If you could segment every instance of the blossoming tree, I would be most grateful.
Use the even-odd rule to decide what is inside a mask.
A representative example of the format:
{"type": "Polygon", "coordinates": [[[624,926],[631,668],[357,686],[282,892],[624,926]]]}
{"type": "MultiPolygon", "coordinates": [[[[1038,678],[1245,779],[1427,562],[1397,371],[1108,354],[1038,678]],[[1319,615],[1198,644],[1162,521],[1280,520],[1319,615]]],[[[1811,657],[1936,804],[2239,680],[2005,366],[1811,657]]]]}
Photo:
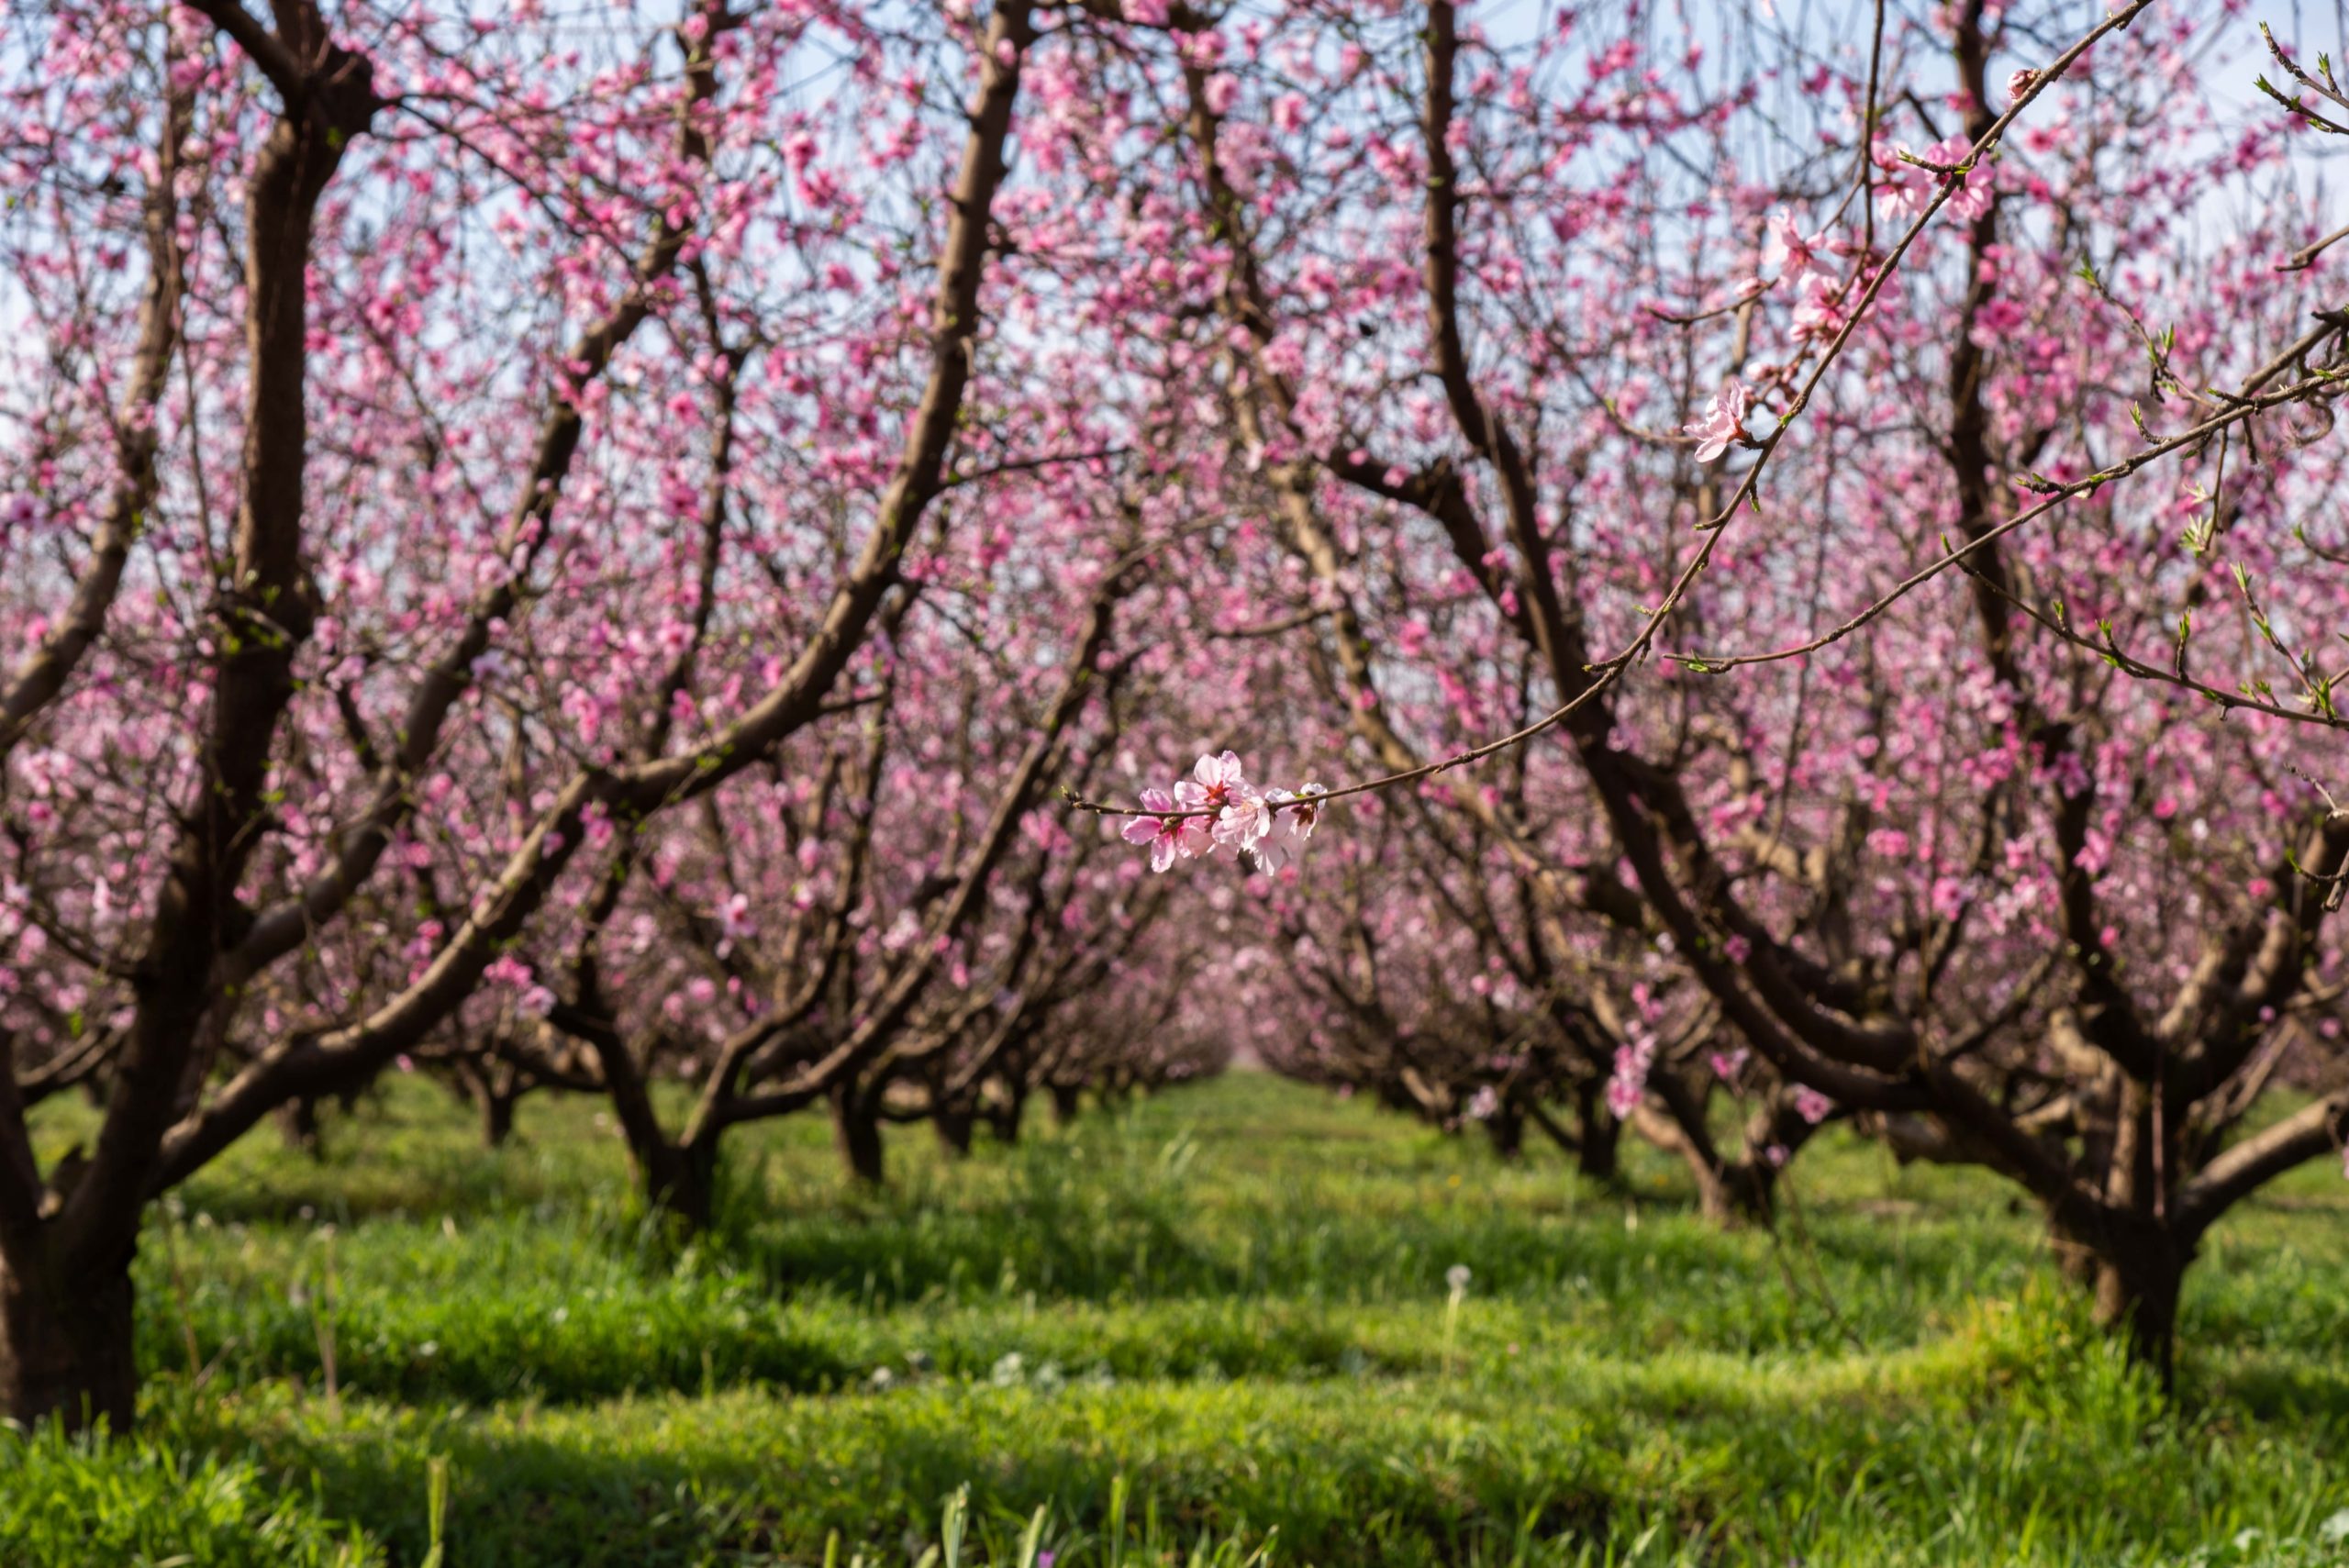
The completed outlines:
{"type": "MultiPolygon", "coordinates": [[[[2281,1169],[2341,1147],[2349,1102],[2336,1057],[2317,1099],[2254,1134],[2242,1119],[2284,1058],[2332,1051],[2292,1021],[2324,948],[2349,823],[2321,798],[2332,678],[2308,629],[2339,620],[2342,581],[2320,497],[2338,456],[2307,435],[2329,424],[2343,319],[2313,295],[2282,121],[2227,119],[2201,69],[2232,18],[2123,6],[2077,33],[2009,7],[1879,14],[1869,46],[1820,63],[1761,46],[1713,67],[1699,40],[1622,11],[1562,7],[1534,38],[1497,39],[1441,2],[1341,17],[1311,7],[1233,28],[1179,6],[1135,11],[1134,82],[1164,106],[1153,176],[1197,211],[1190,287],[1230,323],[1223,377],[1250,466],[1280,490],[1283,521],[1315,574],[1378,770],[1330,795],[1438,779],[1517,851],[1552,912],[1581,907],[1655,929],[1758,1061],[1848,1113],[2022,1183],[2136,1348],[2165,1365],[2181,1271],[2219,1214],[2281,1169]],[[1396,693],[1489,666],[1497,636],[1537,661],[1542,718],[1465,749],[1401,733],[1396,693]],[[1611,852],[1555,852],[1480,802],[1468,764],[1524,743],[1564,753],[1611,852]],[[2250,213],[2210,243],[2227,192],[2250,213]],[[2209,309],[2171,304],[2188,277],[2209,309]]],[[[1186,826],[1185,799],[1141,801],[1155,842],[1237,843],[1293,806],[1269,796],[1186,826]]]]}
{"type": "Polygon", "coordinates": [[[361,1083],[456,1018],[484,984],[540,1003],[516,944],[581,896],[564,871],[724,785],[855,695],[839,688],[898,582],[941,495],[1063,451],[1064,402],[1019,390],[1044,364],[982,323],[1017,264],[1021,211],[1000,205],[1025,51],[1052,47],[1019,0],[944,31],[850,5],[600,17],[592,41],[531,6],[495,30],[452,14],[209,1],[181,6],[63,4],[12,10],[0,164],[26,195],[6,220],[7,339],[5,748],[10,862],[0,908],[0,1402],[13,1417],[129,1421],[134,1392],[129,1266],[145,1207],[285,1101],[361,1083]],[[17,1083],[100,1057],[105,1112],[93,1146],[37,1163],[17,1083]],[[814,61],[840,62],[830,92],[808,98],[790,83],[814,61]]]}

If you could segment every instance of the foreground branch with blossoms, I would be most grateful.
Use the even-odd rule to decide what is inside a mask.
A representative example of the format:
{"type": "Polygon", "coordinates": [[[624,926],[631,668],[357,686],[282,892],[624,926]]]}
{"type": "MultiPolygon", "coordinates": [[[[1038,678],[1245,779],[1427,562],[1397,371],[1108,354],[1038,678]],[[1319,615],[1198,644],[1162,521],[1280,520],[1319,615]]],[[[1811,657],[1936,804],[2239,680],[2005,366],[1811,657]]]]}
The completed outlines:
{"type": "Polygon", "coordinates": [[[1276,872],[1298,860],[1322,816],[1327,788],[1309,782],[1295,792],[1277,787],[1260,791],[1245,780],[1243,764],[1228,750],[1217,756],[1201,755],[1190,779],[1176,782],[1172,795],[1155,788],[1144,789],[1140,795],[1145,814],[1133,817],[1120,830],[1127,843],[1148,847],[1152,871],[1163,873],[1179,859],[1204,858],[1219,854],[1249,857],[1262,872],[1276,872]]]}

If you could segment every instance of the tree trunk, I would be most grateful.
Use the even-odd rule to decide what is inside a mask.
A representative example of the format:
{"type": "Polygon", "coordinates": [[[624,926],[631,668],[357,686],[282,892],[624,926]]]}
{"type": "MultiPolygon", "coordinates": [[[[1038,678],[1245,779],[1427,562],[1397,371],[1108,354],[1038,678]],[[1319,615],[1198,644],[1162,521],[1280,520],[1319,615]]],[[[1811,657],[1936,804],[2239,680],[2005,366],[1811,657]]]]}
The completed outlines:
{"type": "Polygon", "coordinates": [[[985,1114],[996,1140],[1006,1146],[1017,1144],[1021,1130],[1026,1095],[1025,1089],[1007,1089],[1001,1097],[986,1106],[985,1114]]]}
{"type": "Polygon", "coordinates": [[[1621,1124],[1606,1103],[1604,1085],[1595,1081],[1575,1087],[1576,1131],[1575,1155],[1577,1171],[1582,1176],[1602,1184],[1614,1184],[1620,1177],[1620,1150],[1621,1124]]]}
{"type": "Polygon", "coordinates": [[[1768,1223],[1775,1210],[1775,1186],[1780,1167],[1760,1151],[1742,1160],[1727,1157],[1712,1138],[1706,1119],[1707,1091],[1674,1074],[1659,1072],[1651,1075],[1649,1086],[1663,1108],[1644,1103],[1634,1109],[1631,1119],[1642,1137],[1682,1159],[1697,1192],[1702,1216],[1724,1225],[1743,1222],[1768,1223]]]}
{"type": "Polygon", "coordinates": [[[276,1113],[278,1124],[285,1145],[289,1150],[304,1153],[315,1160],[324,1157],[316,1100],[308,1096],[297,1096],[281,1105],[276,1113]]]}
{"type": "Polygon", "coordinates": [[[102,1421],[117,1435],[131,1430],[138,1387],[133,1326],[133,1289],[127,1253],[116,1268],[69,1274],[50,1265],[24,1271],[0,1262],[0,1406],[8,1418],[26,1427],[54,1418],[73,1432],[102,1421]]]}
{"type": "Polygon", "coordinates": [[[715,1145],[685,1145],[664,1140],[646,1148],[631,1147],[631,1154],[649,1209],[672,1218],[691,1234],[707,1229],[714,1217],[716,1151],[715,1145]]]}
{"type": "Polygon", "coordinates": [[[1522,1111],[1508,1106],[1504,1106],[1485,1120],[1485,1128],[1497,1155],[1505,1161],[1516,1161],[1521,1156],[1523,1145],[1524,1118],[1522,1111]]]}
{"type": "Polygon", "coordinates": [[[2097,1326],[2121,1339],[2131,1360],[2154,1371],[2165,1391],[2173,1386],[2176,1317],[2184,1273],[2192,1257],[2161,1222],[2147,1218],[2119,1234],[2079,1235],[2051,1220],[2052,1250],[2064,1275],[2091,1292],[2097,1326]]]}
{"type": "Polygon", "coordinates": [[[2099,1326],[2122,1337],[2132,1360],[2154,1370],[2165,1392],[2174,1388],[2176,1314],[2185,1263],[2163,1237],[2159,1242],[2124,1247],[2117,1256],[2099,1259],[2096,1277],[2096,1318],[2099,1326]]]}
{"type": "Polygon", "coordinates": [[[2055,1218],[2051,1206],[2043,1209],[2051,1242],[2050,1252],[2059,1273],[2066,1282],[2093,1295],[2097,1293],[2101,1267],[2094,1243],[2073,1234],[2055,1218]]]}
{"type": "Polygon", "coordinates": [[[1777,1169],[1765,1160],[1710,1162],[1686,1148],[1682,1152],[1698,1192],[1700,1213],[1707,1218],[1724,1225],[1749,1223],[1767,1226],[1775,1215],[1775,1189],[1777,1169]]]}
{"type": "Polygon", "coordinates": [[[877,1186],[884,1181],[884,1151],[879,1118],[867,1107],[852,1084],[838,1087],[830,1094],[837,1145],[853,1177],[860,1183],[877,1186]]]}
{"type": "Polygon", "coordinates": [[[971,1148],[974,1119],[971,1107],[963,1106],[942,1106],[933,1113],[931,1120],[942,1148],[950,1157],[960,1158],[968,1154],[971,1148]]]}
{"type": "Polygon", "coordinates": [[[513,1130],[517,1095],[509,1092],[502,1092],[494,1085],[485,1084],[477,1089],[475,1096],[481,1115],[484,1142],[486,1149],[498,1149],[507,1141],[513,1130]]]}
{"type": "Polygon", "coordinates": [[[1054,1083],[1049,1086],[1053,1107],[1055,1127],[1065,1129],[1076,1119],[1081,1108],[1081,1089],[1076,1086],[1054,1083]]]}

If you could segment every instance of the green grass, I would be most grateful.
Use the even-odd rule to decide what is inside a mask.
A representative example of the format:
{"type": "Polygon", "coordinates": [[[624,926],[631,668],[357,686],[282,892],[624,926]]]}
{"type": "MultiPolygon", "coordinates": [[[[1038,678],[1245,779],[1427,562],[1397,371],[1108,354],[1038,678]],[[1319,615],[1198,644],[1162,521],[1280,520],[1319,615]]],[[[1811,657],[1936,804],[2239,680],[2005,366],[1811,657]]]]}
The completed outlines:
{"type": "MultiPolygon", "coordinates": [[[[2349,1563],[2349,1188],[2332,1169],[2304,1171],[2226,1222],[2189,1281],[2179,1398],[2165,1404],[2089,1330],[2008,1188],[1974,1173],[1898,1165],[1841,1135],[1804,1153],[1782,1233],[1723,1234],[1694,1217],[1668,1163],[1641,1155],[1624,1194],[1588,1188],[1544,1151],[1505,1168],[1481,1146],[1247,1074],[947,1164],[917,1129],[894,1136],[888,1194],[846,1191],[819,1121],[772,1126],[733,1146],[721,1232],[681,1249],[636,1214],[618,1147],[591,1101],[530,1101],[514,1148],[482,1152],[459,1108],[412,1081],[329,1127],[322,1162],[253,1138],[200,1177],[151,1229],[139,1262],[141,1357],[151,1373],[137,1444],[0,1440],[0,1563],[422,1563],[434,1544],[430,1474],[445,1464],[447,1564],[904,1563],[952,1533],[946,1500],[968,1486],[960,1562],[1024,1562],[1023,1539],[1066,1568],[1164,1562],[1386,1562],[2116,1563],[2349,1563]],[[1444,1277],[1454,1263],[1474,1274],[1455,1310],[1444,1277]]],[[[47,1106],[44,1138],[75,1136],[75,1107],[47,1106]]]]}

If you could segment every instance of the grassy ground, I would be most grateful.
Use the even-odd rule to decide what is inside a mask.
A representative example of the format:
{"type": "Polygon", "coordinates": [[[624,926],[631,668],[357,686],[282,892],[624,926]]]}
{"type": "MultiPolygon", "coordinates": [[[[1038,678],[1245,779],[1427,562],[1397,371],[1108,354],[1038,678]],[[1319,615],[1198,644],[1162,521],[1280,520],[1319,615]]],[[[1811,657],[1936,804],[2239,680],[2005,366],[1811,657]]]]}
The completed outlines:
{"type": "MultiPolygon", "coordinates": [[[[2087,1332],[2006,1188],[1968,1173],[1895,1167],[1878,1150],[1834,1138],[1803,1154],[1782,1233],[1722,1235],[1688,1214],[1668,1167],[1639,1161],[1629,1196],[1584,1187],[1550,1154],[1502,1168],[1482,1147],[1249,1074],[944,1164],[917,1129],[895,1136],[887,1195],[845,1191],[820,1122],[803,1118],[740,1140],[723,1233],[680,1250],[635,1216],[618,1148],[591,1101],[529,1102],[515,1146],[485,1154],[456,1106],[412,1081],[329,1129],[322,1163],[250,1139],[160,1217],[140,1256],[142,1360],[152,1373],[137,1444],[0,1440],[0,1563],[394,1563],[508,1564],[903,1563],[959,1534],[961,1563],[1055,1554],[1056,1568],[1208,1558],[1234,1567],[1267,1545],[1274,1562],[2349,1563],[2349,1186],[2333,1168],[2306,1171],[2225,1224],[2190,1278],[2179,1399],[2166,1406],[2087,1332]]],[[[55,1108],[45,1135],[72,1137],[72,1108],[55,1108]]]]}

